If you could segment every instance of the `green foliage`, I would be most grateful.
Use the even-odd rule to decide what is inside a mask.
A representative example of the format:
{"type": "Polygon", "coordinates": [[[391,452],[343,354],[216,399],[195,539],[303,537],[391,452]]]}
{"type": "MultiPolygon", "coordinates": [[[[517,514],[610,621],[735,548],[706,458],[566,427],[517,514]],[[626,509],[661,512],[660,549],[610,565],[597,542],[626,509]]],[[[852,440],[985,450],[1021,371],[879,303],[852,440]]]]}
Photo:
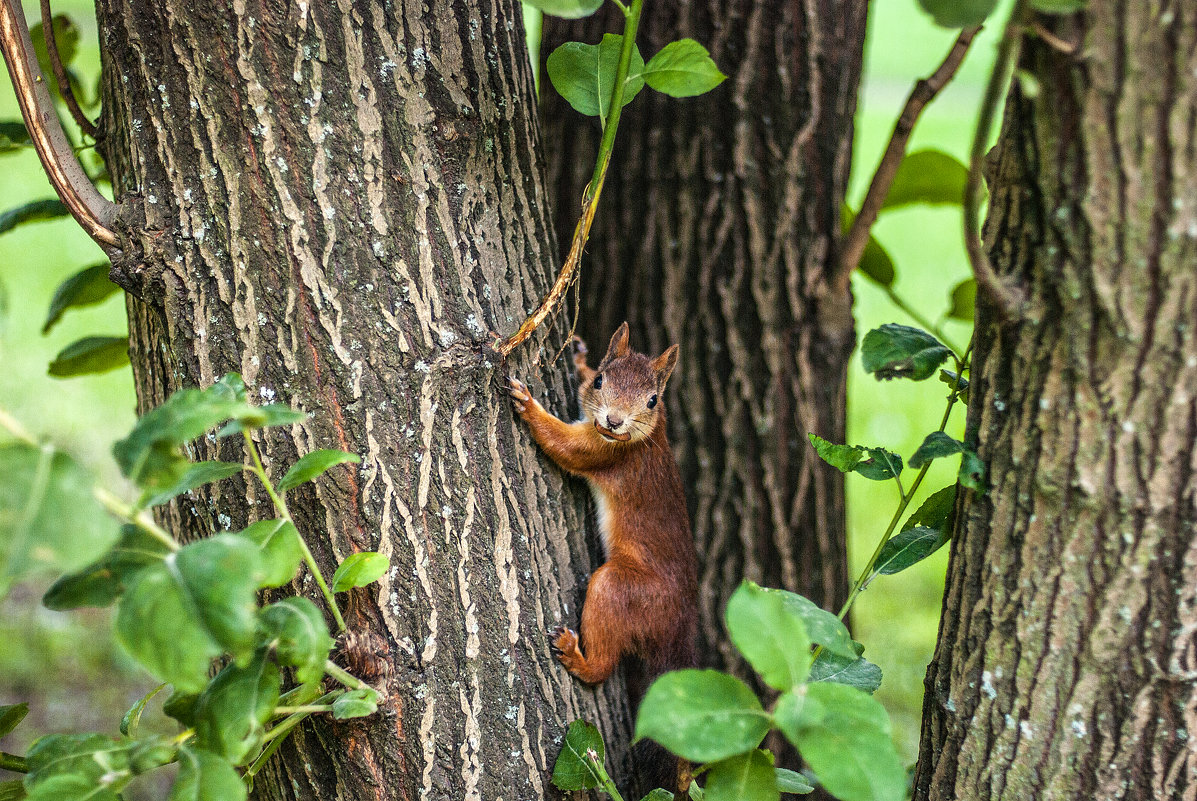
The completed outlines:
{"type": "Polygon", "coordinates": [[[734,592],[729,601],[725,617],[727,629],[732,641],[765,682],[776,689],[785,690],[799,685],[806,680],[810,667],[810,641],[802,618],[787,607],[781,594],[764,590],[752,582],[745,582],[734,592]]]}
{"type": "Polygon", "coordinates": [[[889,192],[882,205],[882,209],[894,209],[917,203],[961,205],[968,176],[968,169],[959,160],[939,150],[923,150],[910,153],[900,163],[889,192]]]}
{"type": "Polygon", "coordinates": [[[970,277],[961,282],[954,287],[950,295],[950,307],[947,315],[954,319],[970,322],[975,318],[975,302],[977,287],[975,279],[970,277]]]}
{"type": "Polygon", "coordinates": [[[719,85],[727,77],[718,68],[710,57],[708,50],[695,40],[686,38],[667,44],[643,66],[643,79],[653,89],[676,98],[689,97],[704,94],[719,85]]]}
{"type": "Polygon", "coordinates": [[[909,460],[910,467],[918,468],[937,458],[945,457],[961,453],[965,450],[965,445],[942,431],[936,431],[927,435],[923,442],[909,460]]]}
{"type": "Polygon", "coordinates": [[[22,120],[0,120],[0,155],[18,152],[31,145],[31,141],[22,120]]]}
{"type": "Polygon", "coordinates": [[[861,656],[847,657],[825,649],[815,659],[811,667],[809,678],[810,682],[830,682],[847,685],[870,694],[874,693],[880,686],[882,681],[882,672],[880,667],[861,656]]]}
{"type": "Polygon", "coordinates": [[[258,584],[263,587],[279,587],[290,582],[294,577],[303,557],[302,539],[291,521],[277,519],[258,521],[238,533],[256,543],[260,549],[260,561],[261,573],[258,584]]]}
{"type": "Polygon", "coordinates": [[[21,721],[25,718],[29,711],[27,702],[9,705],[0,705],[0,737],[3,737],[12,732],[21,721]]]}
{"type": "MultiPolygon", "coordinates": [[[[596,116],[605,121],[609,113],[613,86],[615,82],[623,36],[615,34],[605,34],[599,45],[589,45],[577,42],[567,42],[553,51],[546,60],[546,69],[553,86],[574,109],[587,116],[596,116]]],[[[622,106],[630,103],[644,86],[643,72],[645,63],[637,47],[633,47],[631,60],[625,82],[622,106]]]]}
{"type": "Polygon", "coordinates": [[[650,738],[682,757],[695,762],[715,761],[743,753],[756,747],[769,730],[769,718],[753,691],[739,679],[718,671],[689,669],[664,674],[652,684],[641,703],[635,730],[635,739],[650,738]]]}
{"type": "Polygon", "coordinates": [[[780,792],[784,793],[799,794],[807,794],[813,792],[815,788],[803,775],[791,770],[776,767],[775,771],[777,786],[780,792]]]}
{"type": "Polygon", "coordinates": [[[121,528],[120,538],[110,550],[90,565],[77,572],[65,575],[56,580],[43,597],[43,604],[51,609],[62,611],[82,607],[102,607],[113,603],[125,590],[131,578],[146,566],[164,559],[171,551],[166,544],[134,525],[126,525],[121,528]]]}
{"type": "Polygon", "coordinates": [[[270,720],[280,694],[280,679],[278,666],[267,655],[267,649],[262,648],[243,667],[233,663],[225,666],[200,694],[195,705],[196,745],[236,765],[245,764],[254,756],[261,745],[266,723],[270,720]]]}
{"type": "Polygon", "coordinates": [[[1088,0],[1029,0],[1028,4],[1030,8],[1041,13],[1052,14],[1065,14],[1072,13],[1083,10],[1088,6],[1088,0]]]}
{"type": "Polygon", "coordinates": [[[322,614],[313,602],[306,598],[291,597],[270,605],[261,610],[260,621],[262,638],[269,646],[274,648],[276,658],[281,665],[294,667],[297,681],[301,684],[317,681],[322,677],[326,660],[334,643],[322,614]]]}
{"type": "Polygon", "coordinates": [[[224,759],[201,748],[184,746],[179,749],[178,760],[180,765],[179,772],[168,801],[244,801],[247,797],[247,790],[236,770],[224,759]]]}
{"type": "Polygon", "coordinates": [[[937,25],[948,28],[963,28],[982,24],[997,6],[997,0],[919,0],[920,6],[931,15],[937,25]]]}
{"type": "Polygon", "coordinates": [[[105,516],[93,497],[90,476],[70,457],[48,445],[37,446],[21,442],[0,444],[0,516],[0,595],[5,592],[12,580],[22,575],[49,570],[74,570],[88,563],[104,551],[117,538],[117,526],[105,516]]]}
{"type": "Polygon", "coordinates": [[[523,0],[523,2],[549,15],[569,19],[583,18],[592,14],[601,7],[603,0],[523,0]]]}
{"type": "Polygon", "coordinates": [[[58,353],[48,368],[48,375],[61,378],[103,373],[123,367],[129,363],[127,336],[89,336],[72,343],[58,353]]]}
{"type": "Polygon", "coordinates": [[[897,573],[928,557],[946,543],[947,537],[941,532],[921,525],[901,531],[886,542],[876,562],[875,568],[878,573],[887,575],[897,573]]]}
{"type": "Polygon", "coordinates": [[[366,687],[357,689],[348,690],[335,699],[332,705],[332,712],[334,719],[343,720],[371,715],[376,711],[379,698],[378,693],[370,688],[366,687]]]}
{"type": "Polygon", "coordinates": [[[856,472],[872,480],[883,481],[897,477],[904,468],[901,457],[882,448],[841,445],[831,443],[813,434],[808,434],[809,439],[818,454],[822,459],[843,472],[856,472]]]}
{"type": "Polygon", "coordinates": [[[762,749],[756,749],[715,763],[710,766],[704,789],[705,801],[741,801],[745,799],[764,801],[777,801],[780,797],[772,754],[762,749]]]}
{"type": "Polygon", "coordinates": [[[56,197],[29,202],[17,207],[12,208],[0,213],[0,235],[28,223],[49,220],[68,216],[68,210],[56,197]]]}
{"type": "Polygon", "coordinates": [[[332,585],[333,592],[346,592],[352,588],[365,586],[375,581],[385,573],[389,563],[387,557],[374,552],[359,552],[349,556],[338,567],[334,574],[332,585]]]}
{"type": "Polygon", "coordinates": [[[168,685],[160,684],[143,696],[126,712],[121,721],[119,729],[122,735],[131,737],[135,736],[142,715],[148,702],[168,685]]]}
{"type": "Polygon", "coordinates": [[[935,374],[940,365],[952,355],[951,350],[930,334],[917,328],[896,324],[886,324],[867,333],[863,341],[861,350],[862,362],[865,371],[874,374],[878,379],[907,378],[914,380],[924,380],[935,374]]]}
{"type": "Polygon", "coordinates": [[[118,286],[109,280],[109,264],[103,263],[88,267],[72,275],[60,284],[52,298],[46,320],[41,333],[48,333],[68,309],[90,306],[100,303],[119,290],[118,286]]]}
{"type": "Polygon", "coordinates": [[[555,764],[552,776],[552,783],[559,789],[565,791],[578,791],[591,789],[599,786],[601,780],[599,775],[587,753],[591,751],[595,753],[600,764],[605,760],[605,746],[602,738],[596,727],[589,723],[581,720],[575,720],[569,726],[561,752],[555,764]]]}
{"type": "Polygon", "coordinates": [[[816,683],[806,686],[803,692],[796,691],[783,694],[775,707],[774,718],[779,729],[800,753],[827,791],[844,801],[902,801],[906,794],[905,773],[891,742],[889,721],[883,707],[868,694],[846,685],[831,683],[816,683]]]}
{"type": "Polygon", "coordinates": [[[312,480],[334,466],[345,462],[360,463],[361,459],[357,455],[334,449],[321,449],[310,452],[302,457],[290,468],[277,485],[278,491],[285,491],[301,484],[312,480]]]}

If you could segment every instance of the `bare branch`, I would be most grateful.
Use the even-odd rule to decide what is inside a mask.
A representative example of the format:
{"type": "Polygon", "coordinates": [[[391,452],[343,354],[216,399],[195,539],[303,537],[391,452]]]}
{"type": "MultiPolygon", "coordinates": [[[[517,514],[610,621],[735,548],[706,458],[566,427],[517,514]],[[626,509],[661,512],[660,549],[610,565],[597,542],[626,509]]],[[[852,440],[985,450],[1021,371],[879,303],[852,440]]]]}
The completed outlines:
{"type": "Polygon", "coordinates": [[[109,253],[118,247],[118,239],[111,227],[118,207],[102,196],[92,184],[74,153],[60,122],[37,63],[24,14],[18,0],[0,0],[0,44],[25,124],[47,175],[59,197],[75,219],[95,242],[109,253]]]}
{"type": "Polygon", "coordinates": [[[871,230],[888,194],[903,158],[914,127],[923,110],[955,75],[965,57],[974,38],[980,30],[980,26],[963,29],[940,66],[927,78],[917,82],[897,120],[889,142],[872,179],[861,208],[843,242],[839,263],[832,281],[833,290],[838,293],[847,292],[851,275],[859,264],[869,240],[871,230]]]}
{"type": "Polygon", "coordinates": [[[60,56],[54,32],[53,19],[49,0],[40,0],[40,4],[43,32],[49,58],[60,94],[65,102],[74,120],[85,134],[94,138],[96,134],[96,127],[87,117],[79,106],[60,56]]]}

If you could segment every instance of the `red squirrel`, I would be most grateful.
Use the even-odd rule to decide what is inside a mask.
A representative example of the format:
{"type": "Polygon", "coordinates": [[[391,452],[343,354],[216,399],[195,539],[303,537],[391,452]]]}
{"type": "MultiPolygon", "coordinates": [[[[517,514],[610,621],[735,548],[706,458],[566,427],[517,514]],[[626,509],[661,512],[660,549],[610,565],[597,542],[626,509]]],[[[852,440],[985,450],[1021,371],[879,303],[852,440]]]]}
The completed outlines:
{"type": "Polygon", "coordinates": [[[606,562],[591,574],[583,606],[579,636],[562,625],[552,633],[551,645],[567,671],[590,685],[607,680],[623,656],[634,655],[644,661],[648,680],[664,672],[696,665],[697,591],[697,559],[679,472],[668,441],[662,395],[678,358],[678,344],[652,359],[629,348],[629,328],[625,321],[613,336],[606,354],[595,370],[587,365],[585,344],[578,340],[574,360],[578,376],[582,420],[566,424],[542,408],[519,379],[510,378],[510,392],[518,412],[542,450],[563,469],[586,479],[593,493],[606,562]]]}

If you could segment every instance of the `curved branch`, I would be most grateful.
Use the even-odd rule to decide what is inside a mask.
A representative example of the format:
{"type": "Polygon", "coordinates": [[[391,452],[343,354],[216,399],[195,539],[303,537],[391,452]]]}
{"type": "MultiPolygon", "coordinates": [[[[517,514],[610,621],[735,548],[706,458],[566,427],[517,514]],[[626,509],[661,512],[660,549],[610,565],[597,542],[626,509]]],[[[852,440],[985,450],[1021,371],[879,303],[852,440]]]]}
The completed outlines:
{"type": "Polygon", "coordinates": [[[40,0],[40,6],[44,38],[49,58],[59,91],[73,118],[84,134],[95,138],[97,128],[83,112],[76,99],[58,49],[54,31],[53,18],[49,0],[40,0]]]}
{"type": "Polygon", "coordinates": [[[898,171],[916,122],[924,109],[954,76],[963,61],[974,38],[980,30],[979,26],[962,30],[942,63],[928,78],[918,81],[910,94],[896,123],[885,151],[879,163],[861,207],[844,239],[839,263],[831,283],[835,292],[842,293],[847,292],[851,275],[859,264],[869,240],[870,233],[898,171]]]}
{"type": "Polygon", "coordinates": [[[91,182],[75,155],[56,113],[45,82],[37,63],[26,20],[18,0],[0,0],[0,44],[26,127],[49,179],[59,197],[75,219],[94,241],[108,252],[118,249],[118,239],[111,227],[118,207],[103,197],[91,182]]]}

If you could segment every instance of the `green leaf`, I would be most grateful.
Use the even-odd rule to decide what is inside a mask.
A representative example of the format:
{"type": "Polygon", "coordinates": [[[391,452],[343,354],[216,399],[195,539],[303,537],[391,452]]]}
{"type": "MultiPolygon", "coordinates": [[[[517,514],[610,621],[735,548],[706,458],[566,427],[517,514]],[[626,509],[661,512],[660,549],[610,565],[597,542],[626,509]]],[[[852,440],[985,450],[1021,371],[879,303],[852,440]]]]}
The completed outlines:
{"type": "Polygon", "coordinates": [[[130,752],[130,767],[134,775],[139,775],[174,761],[177,755],[178,749],[171,738],[163,736],[157,736],[135,742],[130,752]]]}
{"type": "Polygon", "coordinates": [[[25,718],[29,711],[27,702],[10,705],[0,705],[0,737],[3,737],[12,732],[21,721],[25,718]]]}
{"type": "Polygon", "coordinates": [[[591,15],[601,7],[603,0],[523,0],[524,3],[540,10],[546,14],[560,18],[573,19],[581,18],[591,15]]]}
{"type": "Polygon", "coordinates": [[[148,507],[164,504],[176,497],[206,484],[216,482],[237,474],[246,468],[242,464],[217,461],[194,462],[170,485],[151,492],[147,490],[142,505],[148,507]]]}
{"type": "Polygon", "coordinates": [[[259,572],[258,549],[251,541],[232,535],[221,535],[188,545],[167,557],[163,562],[144,568],[119,603],[116,625],[117,638],[134,659],[160,680],[172,683],[179,692],[199,692],[206,685],[209,662],[225,650],[241,660],[252,653],[256,623],[256,589],[259,572]]]}
{"type": "Polygon", "coordinates": [[[88,267],[68,278],[59,285],[51,301],[47,318],[42,329],[43,334],[48,333],[67,309],[94,305],[100,303],[119,290],[118,286],[109,279],[109,265],[104,263],[88,267]]]}
{"type": "Polygon", "coordinates": [[[601,780],[597,772],[593,769],[587,756],[587,751],[592,751],[596,754],[598,763],[603,764],[605,757],[605,746],[601,735],[595,726],[583,720],[575,720],[570,724],[560,753],[556,761],[552,776],[552,783],[559,789],[568,792],[586,790],[599,786],[601,780]]]}
{"type": "Polygon", "coordinates": [[[769,588],[768,592],[779,595],[783,600],[788,610],[802,619],[810,641],[823,646],[824,650],[854,658],[858,655],[853,641],[846,627],[836,615],[823,609],[805,597],[789,591],[769,588]]]}
{"type": "Polygon", "coordinates": [[[906,775],[892,742],[888,717],[882,705],[866,693],[844,684],[820,682],[806,685],[798,692],[788,692],[782,695],[774,709],[774,720],[785,736],[793,743],[826,790],[843,801],[903,801],[906,794],[906,775]]]}
{"type": "Polygon", "coordinates": [[[898,533],[885,543],[878,557],[875,567],[877,573],[888,575],[900,572],[930,556],[948,541],[942,532],[924,526],[917,526],[898,533]]]}
{"type": "Polygon", "coordinates": [[[882,287],[892,287],[895,277],[895,266],[892,258],[876,238],[870,235],[858,265],[858,271],[882,287]]]}
{"type": "Polygon", "coordinates": [[[867,333],[862,344],[862,363],[866,372],[874,373],[879,380],[901,377],[916,380],[923,380],[932,376],[940,365],[951,356],[951,351],[930,334],[917,328],[896,324],[886,324],[867,333]]]}
{"type": "Polygon", "coordinates": [[[234,765],[243,764],[255,755],[262,741],[265,723],[269,721],[278,702],[280,687],[279,668],[273,661],[267,658],[268,650],[263,648],[244,666],[229,663],[200,694],[195,707],[196,728],[196,745],[226,759],[234,765]]]}
{"type": "Polygon", "coordinates": [[[249,407],[250,411],[243,413],[220,429],[217,433],[217,437],[221,438],[241,433],[242,431],[286,425],[302,421],[308,418],[308,413],[292,409],[286,405],[276,403],[257,407],[249,407]]]}
{"type": "Polygon", "coordinates": [[[854,471],[871,480],[883,481],[897,477],[903,469],[903,462],[901,457],[883,448],[875,447],[865,448],[868,458],[861,461],[854,467],[854,471]]]}
{"type": "Polygon", "coordinates": [[[849,658],[825,649],[814,661],[809,678],[810,683],[824,681],[848,685],[871,694],[879,688],[882,680],[882,672],[879,666],[860,656],[849,658]]]}
{"type": "Polygon", "coordinates": [[[170,551],[165,543],[134,525],[126,525],[121,528],[120,538],[110,551],[95,562],[79,571],[62,576],[52,584],[43,597],[42,602],[49,609],[61,611],[83,607],[103,607],[111,604],[122,594],[137,572],[148,565],[161,561],[170,551]]]}
{"type": "Polygon", "coordinates": [[[138,700],[123,716],[119,728],[121,734],[130,737],[136,737],[136,731],[139,725],[141,717],[148,702],[163,689],[168,685],[160,684],[138,700]]]}
{"type": "Polygon", "coordinates": [[[233,766],[217,755],[200,748],[185,745],[179,748],[178,760],[180,768],[168,801],[245,801],[247,794],[246,786],[233,766]]]}
{"type": "Polygon", "coordinates": [[[948,28],[961,28],[981,25],[996,8],[997,0],[919,0],[920,6],[933,17],[936,24],[948,28]]]}
{"type": "Polygon", "coordinates": [[[118,801],[117,793],[132,777],[129,756],[130,747],[101,734],[52,734],[38,739],[29,749],[26,760],[29,771],[24,781],[29,798],[38,801],[118,801]]]}
{"type": "Polygon", "coordinates": [[[776,781],[778,789],[783,793],[798,794],[808,794],[814,791],[815,787],[801,773],[783,768],[775,768],[776,781]]]}
{"type": "Polygon", "coordinates": [[[0,555],[0,595],[19,576],[46,570],[76,570],[96,559],[116,540],[118,527],[93,498],[93,477],[67,455],[48,445],[33,446],[22,443],[0,444],[0,555]]]}
{"type": "Polygon", "coordinates": [[[33,144],[23,123],[19,118],[15,120],[0,120],[0,154],[18,152],[33,144]]]}
{"type": "MultiPolygon", "coordinates": [[[[76,55],[80,36],[78,29],[70,18],[63,14],[55,14],[52,19],[52,29],[60,61],[64,67],[72,63],[76,55]]],[[[30,34],[37,59],[44,77],[52,85],[57,86],[45,41],[42,22],[39,22],[30,27],[30,34]]]]}
{"type": "Polygon", "coordinates": [[[343,720],[371,715],[376,711],[379,698],[377,691],[367,688],[349,690],[335,699],[332,705],[332,712],[334,719],[343,720]]]}
{"type": "Polygon", "coordinates": [[[176,392],[161,405],[140,418],[128,436],[114,445],[113,452],[124,475],[143,487],[163,487],[175,484],[193,465],[180,451],[182,445],[193,440],[228,419],[256,414],[255,410],[246,402],[244,385],[236,374],[230,374],[205,390],[185,389],[176,392]]]}
{"type": "Polygon", "coordinates": [[[263,639],[273,648],[277,659],[281,665],[295,667],[296,681],[302,684],[317,681],[322,677],[328,655],[334,643],[320,609],[310,599],[299,597],[290,597],[266,607],[259,612],[263,639]]]}
{"type": "Polygon", "coordinates": [[[929,433],[910,459],[909,466],[913,468],[919,468],[935,459],[954,455],[962,452],[966,448],[961,442],[941,431],[929,433]]]}
{"type": "Polygon", "coordinates": [[[359,552],[349,556],[339,565],[334,574],[332,582],[332,589],[334,593],[345,592],[355,587],[363,587],[375,581],[385,573],[389,565],[388,558],[376,552],[359,552]]]}
{"type": "Polygon", "coordinates": [[[739,679],[717,671],[690,669],[666,673],[652,684],[641,702],[635,729],[635,740],[650,738],[676,754],[695,763],[723,759],[755,749],[770,728],[769,718],[753,691],[739,679]]]}
{"type": "Polygon", "coordinates": [[[937,491],[931,495],[920,505],[919,509],[910,516],[902,528],[902,532],[920,525],[939,531],[944,532],[949,530],[955,502],[956,492],[956,485],[950,485],[937,491]]]}
{"type": "MultiPolygon", "coordinates": [[[[0,782],[0,801],[22,801],[27,798],[25,791],[23,780],[11,780],[9,781],[0,782]]],[[[0,142],[0,153],[3,152],[2,142],[0,142]]]]}
{"type": "MultiPolygon", "coordinates": [[[[604,123],[609,113],[609,107],[623,36],[615,34],[605,34],[600,45],[589,45],[577,42],[568,42],[557,48],[547,59],[546,68],[553,86],[574,109],[587,116],[599,116],[604,123]]],[[[645,64],[638,48],[634,47],[627,75],[622,102],[625,106],[632,101],[644,84],[643,72],[645,64]]]]}
{"type": "Polygon", "coordinates": [[[897,208],[917,203],[962,205],[969,171],[959,160],[938,150],[923,150],[907,154],[900,164],[889,192],[882,206],[882,210],[897,208]]]}
{"type": "Polygon", "coordinates": [[[957,373],[942,367],[939,372],[939,380],[950,388],[954,387],[960,399],[966,404],[969,402],[969,382],[967,378],[959,377],[957,373]]]}
{"type": "Polygon", "coordinates": [[[292,523],[275,519],[256,522],[236,535],[246,537],[258,545],[260,551],[262,575],[259,581],[259,587],[279,587],[292,581],[303,557],[299,534],[292,523]]]}
{"type": "Polygon", "coordinates": [[[708,773],[704,790],[707,801],[778,801],[780,797],[771,753],[760,749],[719,761],[711,766],[708,773]]]}
{"type": "Polygon", "coordinates": [[[986,468],[984,463],[974,451],[967,449],[963,452],[958,475],[958,479],[961,485],[983,494],[986,490],[986,468]]]}
{"type": "Polygon", "coordinates": [[[198,693],[183,693],[176,691],[163,703],[163,712],[187,728],[195,728],[195,709],[198,698],[198,693]]]}
{"type": "Polygon", "coordinates": [[[334,449],[318,449],[303,456],[292,466],[278,483],[277,487],[278,491],[285,491],[315,478],[334,466],[345,462],[360,463],[361,459],[357,455],[334,449]]]}
{"type": "Polygon", "coordinates": [[[1030,0],[1029,7],[1036,11],[1047,14],[1066,14],[1084,10],[1088,4],[1088,0],[1030,0]]]}
{"type": "Polygon", "coordinates": [[[688,794],[690,797],[691,801],[705,801],[705,793],[702,787],[698,785],[696,781],[692,780],[688,788],[688,794]]]}
{"type": "Polygon", "coordinates": [[[674,801],[675,798],[675,794],[663,788],[656,788],[651,791],[640,800],[643,801],[674,801]]]}
{"type": "Polygon", "coordinates": [[[122,336],[98,336],[86,337],[74,342],[59,352],[49,366],[48,375],[61,378],[104,373],[123,367],[129,363],[128,347],[130,343],[126,334],[122,336]]]}
{"type": "Polygon", "coordinates": [[[808,437],[817,454],[826,462],[844,473],[853,471],[858,463],[865,458],[864,449],[856,446],[841,445],[832,443],[812,433],[808,433],[808,437]]]}
{"type": "Polygon", "coordinates": [[[48,198],[27,203],[0,213],[0,234],[4,234],[20,226],[28,223],[49,220],[69,216],[69,210],[56,198],[48,198]]]}
{"type": "Polygon", "coordinates": [[[972,322],[975,318],[975,301],[977,288],[975,279],[970,277],[956,285],[953,289],[950,296],[951,306],[947,315],[952,318],[972,322]]]}
{"type": "Polygon", "coordinates": [[[655,90],[676,98],[700,95],[713,89],[726,79],[710,57],[708,50],[693,39],[685,38],[666,45],[648,61],[643,70],[644,81],[655,90]]]}
{"type": "Polygon", "coordinates": [[[786,606],[784,598],[780,594],[767,591],[750,581],[744,581],[729,599],[725,617],[727,628],[732,641],[768,685],[780,690],[790,689],[805,681],[811,664],[810,643],[803,620],[786,606]]]}

